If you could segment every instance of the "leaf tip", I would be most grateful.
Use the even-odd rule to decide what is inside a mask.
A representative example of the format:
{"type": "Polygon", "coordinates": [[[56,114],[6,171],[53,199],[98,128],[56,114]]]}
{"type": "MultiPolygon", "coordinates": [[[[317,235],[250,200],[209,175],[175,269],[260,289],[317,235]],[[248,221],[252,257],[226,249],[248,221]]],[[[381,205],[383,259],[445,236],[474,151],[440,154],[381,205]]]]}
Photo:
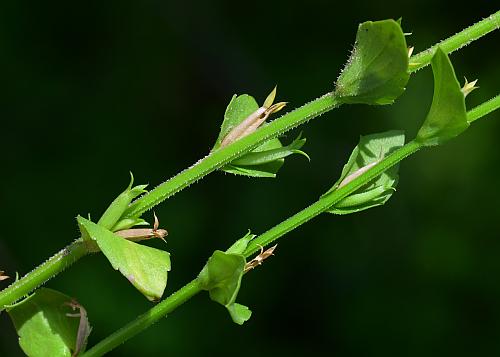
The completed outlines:
{"type": "Polygon", "coordinates": [[[305,152],[301,150],[295,149],[290,151],[292,152],[292,153],[301,155],[305,157],[309,162],[311,161],[310,156],[305,152]]]}
{"type": "Polygon", "coordinates": [[[267,97],[264,102],[263,107],[268,108],[270,108],[273,103],[274,102],[277,90],[277,85],[275,85],[275,86],[268,96],[267,97]]]}
{"type": "Polygon", "coordinates": [[[134,182],[134,176],[132,172],[133,171],[129,171],[130,179],[130,181],[127,189],[130,190],[131,190],[134,182]]]}
{"type": "Polygon", "coordinates": [[[252,312],[247,306],[240,304],[236,303],[232,303],[234,304],[231,304],[226,307],[233,321],[234,322],[239,325],[243,325],[245,322],[249,320],[252,314],[252,312]]]}

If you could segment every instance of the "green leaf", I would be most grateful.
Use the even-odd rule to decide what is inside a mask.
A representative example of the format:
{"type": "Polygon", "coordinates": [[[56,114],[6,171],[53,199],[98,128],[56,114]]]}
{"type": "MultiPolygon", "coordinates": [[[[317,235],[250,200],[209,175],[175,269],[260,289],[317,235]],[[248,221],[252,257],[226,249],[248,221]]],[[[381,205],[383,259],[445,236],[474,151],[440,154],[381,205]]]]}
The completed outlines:
{"type": "Polygon", "coordinates": [[[229,164],[222,169],[222,171],[233,174],[251,177],[266,178],[276,178],[276,172],[280,169],[284,162],[281,160],[277,160],[276,162],[250,167],[236,166],[229,164]]]}
{"type": "Polygon", "coordinates": [[[119,195],[110,205],[103,214],[98,223],[101,227],[115,231],[118,229],[113,229],[122,216],[124,212],[132,201],[135,198],[143,193],[146,193],[145,187],[148,185],[141,185],[134,187],[132,187],[134,180],[133,174],[130,172],[131,178],[129,185],[126,190],[119,195]]]}
{"type": "MultiPolygon", "coordinates": [[[[241,324],[250,318],[251,312],[247,307],[235,303],[236,298],[240,288],[246,262],[245,257],[241,254],[228,253],[216,250],[200,273],[198,277],[202,289],[207,290],[211,299],[216,302],[226,307],[231,317],[235,323],[241,324]]],[[[247,239],[248,235],[243,238],[241,239],[247,239]]]]}
{"type": "Polygon", "coordinates": [[[251,316],[252,312],[251,311],[247,306],[236,303],[234,303],[226,307],[233,321],[234,322],[240,325],[249,320],[251,316]]]}
{"type": "Polygon", "coordinates": [[[256,235],[251,233],[249,230],[246,235],[240,239],[235,242],[231,247],[226,250],[226,253],[233,254],[243,254],[247,247],[249,243],[256,235]]]}
{"type": "Polygon", "coordinates": [[[55,290],[44,288],[40,288],[27,298],[19,303],[7,308],[7,310],[13,322],[19,337],[19,344],[26,355],[33,357],[53,357],[66,356],[70,357],[77,348],[77,342],[79,331],[83,332],[82,340],[78,348],[80,352],[84,350],[87,338],[90,331],[90,326],[85,313],[81,318],[66,315],[74,313],[73,309],[68,305],[75,301],[70,297],[55,290]]]}
{"type": "Polygon", "coordinates": [[[198,277],[204,290],[209,290],[211,299],[225,306],[229,304],[233,303],[238,293],[246,261],[243,255],[227,253],[217,250],[210,258],[198,277]]]}
{"type": "MultiPolygon", "coordinates": [[[[389,155],[396,150],[404,145],[405,138],[403,131],[388,131],[388,132],[373,134],[361,137],[359,142],[352,152],[346,165],[344,166],[340,177],[331,189],[322,196],[330,194],[336,190],[354,179],[371,167],[378,163],[382,158],[389,155]]],[[[392,195],[398,182],[398,165],[396,165],[386,171],[376,178],[366,184],[358,190],[336,204],[327,212],[338,214],[347,214],[362,211],[376,206],[383,205],[392,195]]]]}
{"type": "MultiPolygon", "coordinates": [[[[275,138],[267,141],[250,152],[236,159],[221,169],[223,171],[234,174],[255,177],[265,177],[274,178],[284,163],[284,158],[293,154],[301,154],[308,158],[307,154],[300,150],[307,140],[298,136],[292,143],[287,146],[283,146],[279,139],[275,138]]],[[[214,150],[218,149],[226,135],[235,127],[245,120],[248,116],[256,111],[259,107],[254,98],[246,94],[238,96],[234,95],[231,100],[226,110],[220,132],[213,149],[214,150]]]]}
{"type": "Polygon", "coordinates": [[[277,160],[283,159],[288,156],[294,154],[300,154],[304,156],[309,160],[309,156],[303,151],[299,150],[305,143],[307,139],[301,139],[301,134],[289,145],[283,147],[277,138],[269,141],[264,145],[262,145],[253,151],[231,162],[232,165],[239,166],[257,166],[273,162],[277,160]]]}
{"type": "Polygon", "coordinates": [[[238,96],[235,94],[232,98],[225,111],[224,118],[219,135],[213,148],[214,151],[219,148],[222,141],[232,129],[238,125],[251,114],[257,110],[259,106],[253,97],[247,94],[243,94],[238,96]]]}
{"type": "Polygon", "coordinates": [[[458,135],[468,128],[469,124],[467,118],[465,103],[465,96],[455,75],[453,67],[447,55],[442,49],[438,47],[431,61],[432,69],[434,77],[434,92],[431,107],[424,122],[417,135],[416,141],[426,146],[439,145],[458,135]]]}
{"type": "Polygon", "coordinates": [[[271,139],[255,149],[255,150],[235,160],[221,170],[230,173],[254,177],[267,177],[274,178],[284,163],[284,158],[293,154],[299,154],[305,156],[309,161],[309,156],[304,152],[299,150],[305,143],[307,139],[301,139],[300,135],[289,145],[283,147],[281,143],[278,139],[271,139]]]}
{"type": "Polygon", "coordinates": [[[369,21],[361,24],[358,29],[355,45],[347,64],[337,81],[335,93],[343,103],[356,103],[381,105],[393,103],[396,98],[402,94],[409,79],[408,66],[408,51],[405,37],[400,25],[393,19],[373,22],[369,21]]]}
{"type": "Polygon", "coordinates": [[[114,234],[110,231],[78,215],[77,220],[83,236],[86,236],[96,242],[100,249],[110,262],[114,269],[119,270],[130,282],[135,287],[151,301],[155,301],[160,299],[163,293],[167,283],[167,276],[171,266],[169,253],[161,250],[138,244],[122,238],[114,234]]]}
{"type": "Polygon", "coordinates": [[[124,218],[126,219],[122,219],[115,224],[112,229],[113,232],[129,229],[136,226],[143,225],[149,225],[149,223],[143,219],[141,218],[124,218]]]}

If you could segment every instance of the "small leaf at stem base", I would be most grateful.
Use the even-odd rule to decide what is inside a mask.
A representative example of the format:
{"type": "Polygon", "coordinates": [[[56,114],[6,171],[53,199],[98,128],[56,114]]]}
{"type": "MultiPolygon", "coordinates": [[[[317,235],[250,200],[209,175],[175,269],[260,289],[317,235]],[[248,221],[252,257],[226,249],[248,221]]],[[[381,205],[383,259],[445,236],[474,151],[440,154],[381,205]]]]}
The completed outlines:
{"type": "MultiPolygon", "coordinates": [[[[245,257],[241,254],[228,253],[216,250],[200,273],[198,279],[203,290],[207,290],[211,299],[221,305],[225,306],[234,322],[241,325],[250,318],[251,312],[246,306],[240,305],[235,303],[236,298],[240,288],[246,262],[245,257]]],[[[235,246],[233,245],[229,250],[235,246]]]]}

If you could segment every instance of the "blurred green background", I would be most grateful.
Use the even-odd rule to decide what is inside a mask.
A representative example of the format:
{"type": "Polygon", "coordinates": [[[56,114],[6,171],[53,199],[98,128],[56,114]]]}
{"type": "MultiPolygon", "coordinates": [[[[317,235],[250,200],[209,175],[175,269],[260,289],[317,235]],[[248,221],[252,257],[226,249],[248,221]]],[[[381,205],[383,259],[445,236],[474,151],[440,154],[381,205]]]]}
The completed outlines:
{"type": "MultiPolygon", "coordinates": [[[[353,45],[358,22],[403,16],[403,26],[417,52],[498,10],[498,3],[477,1],[458,6],[457,2],[423,0],[416,2],[389,1],[381,2],[286,1],[242,2],[89,1],[74,2],[52,1],[27,4],[20,1],[4,1],[0,6],[0,64],[2,68],[0,213],[3,221],[0,233],[0,268],[23,275],[77,237],[76,214],[99,216],[115,196],[127,185],[129,169],[136,175],[136,182],[157,185],[207,154],[217,136],[224,110],[233,93],[250,93],[261,103],[272,87],[278,83],[278,99],[288,101],[290,110],[330,90],[353,45]]],[[[500,112],[474,123],[467,132],[440,148],[420,152],[402,163],[398,191],[386,206],[350,216],[323,215],[281,239],[275,256],[245,278],[238,300],[253,309],[252,319],[242,327],[232,323],[226,311],[203,294],[110,354],[114,356],[233,356],[311,355],[316,354],[351,356],[500,355],[500,251],[499,216],[500,112]]],[[[214,173],[155,208],[162,225],[169,230],[168,245],[173,264],[166,296],[195,276],[213,250],[226,247],[249,229],[259,234],[317,199],[337,178],[359,135],[402,128],[413,138],[426,113],[432,97],[432,76],[429,67],[412,76],[406,92],[394,105],[385,107],[345,106],[302,126],[311,163],[300,157],[289,158],[276,179],[252,179],[214,173]]],[[[77,298],[87,309],[93,328],[89,344],[94,344],[152,306],[100,255],[86,257],[46,285],[77,298]]],[[[471,108],[495,95],[500,91],[499,30],[451,56],[459,78],[478,79],[480,88],[466,99],[471,108]]],[[[8,317],[0,315],[0,356],[22,355],[8,317]]],[[[287,134],[290,141],[299,131],[287,134]]]]}

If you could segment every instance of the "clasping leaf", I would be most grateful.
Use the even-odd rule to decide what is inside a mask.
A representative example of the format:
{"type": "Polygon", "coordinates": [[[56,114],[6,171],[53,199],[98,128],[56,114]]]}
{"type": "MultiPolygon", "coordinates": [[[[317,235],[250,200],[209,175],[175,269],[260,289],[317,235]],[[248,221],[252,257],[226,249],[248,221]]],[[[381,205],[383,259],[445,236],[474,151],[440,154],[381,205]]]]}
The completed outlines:
{"type": "MultiPolygon", "coordinates": [[[[300,150],[307,140],[299,136],[290,144],[284,147],[280,140],[276,138],[267,141],[250,152],[236,159],[221,169],[223,171],[234,174],[255,177],[275,177],[278,171],[284,163],[284,158],[293,154],[300,154],[309,159],[306,153],[300,150]]],[[[213,150],[220,148],[224,139],[231,131],[259,109],[258,104],[252,96],[245,94],[238,96],[234,94],[226,110],[220,132],[215,144],[213,150]]]]}
{"type": "Polygon", "coordinates": [[[207,290],[211,299],[216,302],[226,307],[231,317],[234,322],[241,325],[250,318],[251,312],[246,306],[235,303],[236,298],[239,291],[244,271],[246,260],[242,253],[243,253],[251,239],[256,235],[249,233],[235,243],[225,252],[217,250],[210,258],[200,273],[198,277],[202,289],[207,290]]]}
{"type": "MultiPolygon", "coordinates": [[[[329,195],[340,187],[351,181],[376,164],[385,157],[404,145],[405,138],[403,131],[388,131],[388,132],[373,134],[365,136],[361,136],[360,141],[351,154],[346,165],[344,166],[340,177],[331,189],[322,196],[329,195]]],[[[384,204],[392,195],[398,182],[398,165],[397,164],[369,182],[352,194],[346,197],[337,203],[331,208],[327,212],[338,214],[347,214],[361,211],[366,209],[384,204]]]]}
{"type": "Polygon", "coordinates": [[[424,122],[417,135],[416,141],[426,146],[439,145],[458,135],[467,129],[469,125],[467,118],[465,103],[465,96],[455,75],[453,67],[446,53],[439,46],[431,61],[432,69],[434,77],[434,92],[431,107],[424,122]]]}
{"type": "Polygon", "coordinates": [[[160,299],[163,293],[167,283],[167,275],[171,267],[169,253],[161,250],[146,246],[124,239],[99,225],[79,216],[77,220],[84,240],[93,240],[110,262],[114,269],[119,270],[130,282],[135,287],[151,301],[155,301],[160,299]]]}
{"type": "Polygon", "coordinates": [[[373,22],[369,21],[361,24],[358,29],[355,46],[347,63],[336,83],[335,95],[344,103],[354,104],[355,103],[380,105],[391,104],[404,90],[409,78],[408,67],[408,50],[404,34],[399,23],[393,20],[384,20],[373,22]]]}
{"type": "Polygon", "coordinates": [[[110,205],[103,214],[98,222],[99,225],[107,229],[114,231],[121,229],[127,229],[134,225],[143,224],[143,220],[139,218],[129,219],[124,222],[119,221],[125,211],[134,198],[142,194],[147,192],[145,189],[148,185],[141,185],[133,187],[134,178],[132,173],[130,173],[131,179],[128,186],[110,205]]]}

